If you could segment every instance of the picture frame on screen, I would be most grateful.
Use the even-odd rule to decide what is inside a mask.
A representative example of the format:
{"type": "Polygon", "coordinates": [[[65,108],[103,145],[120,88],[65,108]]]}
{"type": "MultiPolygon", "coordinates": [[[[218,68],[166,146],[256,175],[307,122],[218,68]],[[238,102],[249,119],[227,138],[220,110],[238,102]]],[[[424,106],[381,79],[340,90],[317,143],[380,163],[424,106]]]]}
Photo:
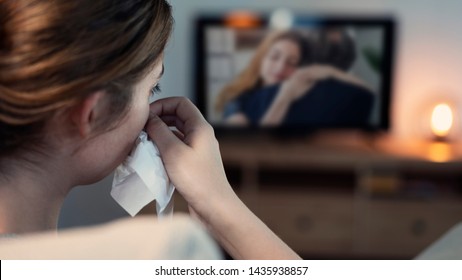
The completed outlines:
{"type": "Polygon", "coordinates": [[[277,26],[270,14],[241,13],[198,15],[194,24],[196,42],[194,50],[195,100],[199,108],[218,133],[228,132],[237,133],[275,132],[279,134],[303,133],[322,130],[351,129],[366,131],[387,131],[390,127],[390,111],[392,92],[392,72],[396,21],[390,16],[359,17],[321,16],[294,14],[289,26],[277,26]]]}

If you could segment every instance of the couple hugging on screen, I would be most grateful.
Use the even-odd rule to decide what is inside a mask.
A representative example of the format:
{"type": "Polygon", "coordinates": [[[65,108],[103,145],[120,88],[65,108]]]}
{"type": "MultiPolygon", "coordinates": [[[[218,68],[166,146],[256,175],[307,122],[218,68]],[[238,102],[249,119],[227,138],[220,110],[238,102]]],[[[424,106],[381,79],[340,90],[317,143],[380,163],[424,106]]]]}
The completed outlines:
{"type": "Polygon", "coordinates": [[[345,28],[322,28],[308,36],[297,30],[281,31],[271,33],[260,43],[251,61],[243,71],[221,91],[217,99],[216,108],[222,115],[225,124],[240,126],[277,126],[281,125],[336,126],[368,126],[374,102],[375,95],[365,82],[348,72],[354,63],[357,57],[355,41],[345,28]]]}

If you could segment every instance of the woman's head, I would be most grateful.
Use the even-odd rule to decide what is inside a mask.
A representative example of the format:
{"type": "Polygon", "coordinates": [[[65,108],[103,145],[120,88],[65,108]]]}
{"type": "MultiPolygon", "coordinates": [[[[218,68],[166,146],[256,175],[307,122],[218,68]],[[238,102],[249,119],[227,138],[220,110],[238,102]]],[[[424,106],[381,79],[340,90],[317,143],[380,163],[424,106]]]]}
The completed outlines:
{"type": "Polygon", "coordinates": [[[264,54],[261,62],[260,63],[260,77],[262,85],[268,86],[282,82],[292,74],[300,64],[304,55],[305,43],[297,33],[285,33],[275,38],[270,45],[268,45],[267,49],[263,50],[264,54]]]}
{"type": "MultiPolygon", "coordinates": [[[[120,162],[127,150],[128,142],[133,142],[147,118],[149,89],[156,80],[162,69],[162,55],[173,25],[170,6],[165,0],[81,0],[77,1],[57,0],[53,1],[37,0],[0,0],[0,161],[34,151],[43,152],[49,143],[50,129],[75,133],[87,142],[96,135],[117,129],[122,122],[131,121],[132,135],[112,134],[114,159],[110,166],[120,162]],[[69,126],[65,128],[52,126],[56,123],[69,126]]],[[[75,153],[89,148],[83,145],[75,153]]]]}
{"type": "Polygon", "coordinates": [[[216,107],[219,112],[227,102],[235,98],[247,90],[255,87],[264,86],[268,86],[282,82],[290,76],[299,66],[309,63],[311,59],[311,52],[309,43],[304,35],[297,31],[278,31],[268,35],[258,47],[251,61],[238,77],[227,86],[223,90],[218,98],[216,107]]]}

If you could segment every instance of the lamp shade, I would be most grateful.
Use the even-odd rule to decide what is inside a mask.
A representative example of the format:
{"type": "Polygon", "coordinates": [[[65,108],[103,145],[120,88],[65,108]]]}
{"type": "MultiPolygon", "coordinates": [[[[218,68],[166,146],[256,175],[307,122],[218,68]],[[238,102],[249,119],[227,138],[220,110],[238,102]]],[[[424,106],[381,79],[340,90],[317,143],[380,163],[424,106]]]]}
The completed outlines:
{"type": "Polygon", "coordinates": [[[436,104],[432,110],[431,116],[430,123],[431,130],[434,136],[438,138],[446,138],[449,134],[454,124],[454,111],[449,104],[445,103],[436,104]]]}

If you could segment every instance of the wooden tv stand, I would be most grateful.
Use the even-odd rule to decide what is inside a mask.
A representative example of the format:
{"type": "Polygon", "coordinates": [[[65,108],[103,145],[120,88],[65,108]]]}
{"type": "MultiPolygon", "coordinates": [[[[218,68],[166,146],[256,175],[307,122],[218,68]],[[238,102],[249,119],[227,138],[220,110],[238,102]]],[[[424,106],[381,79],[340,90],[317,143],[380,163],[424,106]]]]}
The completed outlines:
{"type": "MultiPolygon", "coordinates": [[[[457,144],[434,143],[422,141],[397,141],[386,135],[372,137],[358,133],[324,133],[296,139],[277,139],[266,137],[253,138],[235,137],[219,138],[221,152],[229,180],[240,197],[252,211],[298,253],[307,258],[413,258],[452,226],[462,220],[462,153],[457,144]]],[[[177,197],[174,205],[178,211],[185,211],[188,207],[177,197]]]]}

